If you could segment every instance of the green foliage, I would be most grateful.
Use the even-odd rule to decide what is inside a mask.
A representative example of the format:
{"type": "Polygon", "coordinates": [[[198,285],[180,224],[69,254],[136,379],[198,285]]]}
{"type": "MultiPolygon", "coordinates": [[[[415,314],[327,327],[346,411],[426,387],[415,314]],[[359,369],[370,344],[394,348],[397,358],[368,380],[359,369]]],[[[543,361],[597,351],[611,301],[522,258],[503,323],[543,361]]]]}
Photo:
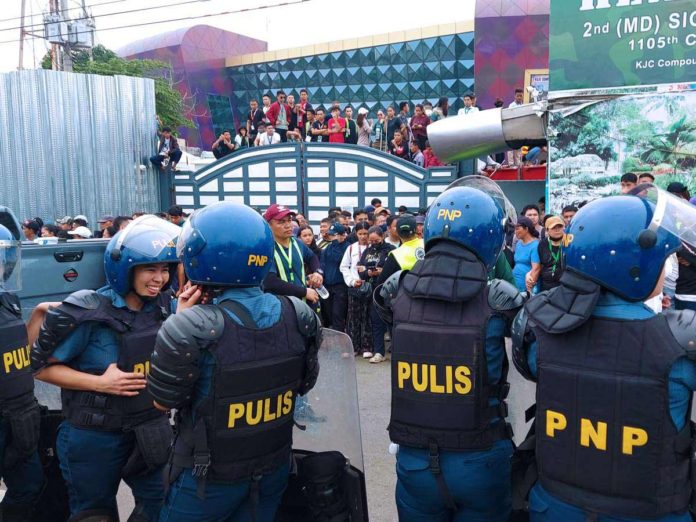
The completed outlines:
{"type": "MultiPolygon", "coordinates": [[[[155,79],[155,87],[156,110],[163,125],[173,128],[182,127],[194,127],[193,122],[185,116],[185,105],[181,93],[175,89],[172,80],[172,69],[170,64],[154,60],[126,60],[117,56],[114,52],[103,46],[99,45],[94,47],[92,61],[86,51],[74,51],[72,55],[74,72],[112,76],[120,75],[155,79]]],[[[51,69],[50,53],[42,61],[42,68],[51,69]]]]}
{"type": "Polygon", "coordinates": [[[622,164],[622,172],[632,172],[636,173],[645,172],[651,172],[652,170],[651,166],[643,163],[639,158],[631,156],[625,159],[622,164]]]}
{"type": "Polygon", "coordinates": [[[646,149],[641,155],[641,159],[653,164],[668,163],[672,165],[674,173],[679,169],[690,168],[696,165],[693,155],[696,150],[696,122],[687,121],[687,115],[682,115],[667,128],[666,132],[656,135],[649,141],[646,149]]]}
{"type": "Polygon", "coordinates": [[[602,115],[594,113],[574,115],[560,120],[555,128],[556,134],[553,143],[555,147],[564,151],[567,156],[575,156],[583,154],[593,154],[605,161],[605,169],[610,160],[615,160],[617,156],[615,152],[608,119],[602,115]]]}
{"type": "Polygon", "coordinates": [[[620,175],[606,176],[593,176],[590,174],[579,174],[569,179],[554,180],[554,185],[558,187],[568,185],[589,189],[603,187],[609,185],[615,184],[620,182],[620,175]]]}

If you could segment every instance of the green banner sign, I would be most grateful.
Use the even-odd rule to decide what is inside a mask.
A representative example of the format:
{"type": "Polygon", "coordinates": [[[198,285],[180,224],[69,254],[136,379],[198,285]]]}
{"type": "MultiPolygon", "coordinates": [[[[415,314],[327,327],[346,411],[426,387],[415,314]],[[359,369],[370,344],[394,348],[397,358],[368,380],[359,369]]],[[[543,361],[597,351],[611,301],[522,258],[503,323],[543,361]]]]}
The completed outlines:
{"type": "Polygon", "coordinates": [[[550,87],[551,91],[688,82],[696,80],[696,0],[551,0],[550,31],[550,87]]]}

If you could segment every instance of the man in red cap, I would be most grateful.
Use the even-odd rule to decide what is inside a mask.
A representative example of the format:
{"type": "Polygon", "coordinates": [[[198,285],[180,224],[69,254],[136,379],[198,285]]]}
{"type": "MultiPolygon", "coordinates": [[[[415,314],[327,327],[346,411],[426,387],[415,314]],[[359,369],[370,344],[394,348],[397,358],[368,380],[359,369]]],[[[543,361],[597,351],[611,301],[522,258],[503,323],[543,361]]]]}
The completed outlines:
{"type": "Polygon", "coordinates": [[[275,239],[274,264],[263,285],[265,291],[278,295],[294,296],[314,303],[318,302],[319,297],[315,289],[323,285],[323,277],[319,260],[315,254],[301,242],[297,241],[293,234],[293,219],[296,214],[284,205],[272,204],[263,215],[264,219],[268,222],[275,239]]]}

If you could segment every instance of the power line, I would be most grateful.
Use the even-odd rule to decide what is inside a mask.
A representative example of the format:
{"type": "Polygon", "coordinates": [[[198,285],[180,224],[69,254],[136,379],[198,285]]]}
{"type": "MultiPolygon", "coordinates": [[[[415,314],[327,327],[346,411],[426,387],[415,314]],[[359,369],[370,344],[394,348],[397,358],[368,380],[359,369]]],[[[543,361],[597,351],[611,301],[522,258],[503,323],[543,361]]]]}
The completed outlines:
{"type": "MultiPolygon", "coordinates": [[[[198,15],[148,22],[104,28],[100,28],[98,32],[102,32],[121,29],[154,25],[165,23],[194,20],[205,18],[209,18],[262,10],[266,10],[274,8],[306,3],[312,0],[294,0],[292,1],[284,2],[277,4],[255,7],[210,14],[198,15]]],[[[17,39],[0,41],[0,44],[18,43],[17,39]]],[[[77,31],[73,35],[92,33],[93,30],[77,31]]],[[[36,38],[46,39],[43,36],[30,33],[27,35],[36,38]]]]}
{"type": "MultiPolygon", "coordinates": [[[[114,12],[91,16],[82,16],[68,20],[71,21],[90,20],[94,18],[104,18],[110,16],[125,14],[129,14],[171,7],[176,7],[188,4],[199,3],[207,0],[187,0],[183,2],[165,4],[121,11],[114,12]]],[[[44,22],[28,24],[24,27],[30,29],[36,28],[40,28],[44,26],[44,22]]],[[[20,25],[15,27],[0,28],[0,32],[9,31],[20,29],[20,25]]],[[[74,8],[63,9],[62,12],[66,12],[71,9],[76,9],[74,8]]]]}
{"type": "MultiPolygon", "coordinates": [[[[127,0],[110,0],[105,2],[94,4],[87,7],[97,7],[99,6],[125,2],[127,0]]],[[[18,17],[12,17],[4,19],[0,19],[0,23],[4,22],[17,20],[21,20],[22,16],[18,17]]],[[[31,14],[26,18],[42,17],[43,13],[38,14],[31,14]]],[[[69,10],[76,9],[75,7],[70,7],[60,11],[61,15],[62,14],[69,11],[69,10]]]]}

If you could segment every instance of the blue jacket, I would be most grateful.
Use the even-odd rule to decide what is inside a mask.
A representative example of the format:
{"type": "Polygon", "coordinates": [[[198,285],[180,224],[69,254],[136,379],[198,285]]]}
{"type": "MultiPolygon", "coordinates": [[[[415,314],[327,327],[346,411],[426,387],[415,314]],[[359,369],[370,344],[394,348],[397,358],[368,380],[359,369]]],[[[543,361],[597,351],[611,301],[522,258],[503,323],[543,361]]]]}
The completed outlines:
{"type": "Polygon", "coordinates": [[[321,266],[324,273],[324,285],[328,285],[345,284],[342,273],[340,271],[340,266],[343,256],[350,244],[346,241],[341,242],[334,240],[321,252],[321,266]]]}

